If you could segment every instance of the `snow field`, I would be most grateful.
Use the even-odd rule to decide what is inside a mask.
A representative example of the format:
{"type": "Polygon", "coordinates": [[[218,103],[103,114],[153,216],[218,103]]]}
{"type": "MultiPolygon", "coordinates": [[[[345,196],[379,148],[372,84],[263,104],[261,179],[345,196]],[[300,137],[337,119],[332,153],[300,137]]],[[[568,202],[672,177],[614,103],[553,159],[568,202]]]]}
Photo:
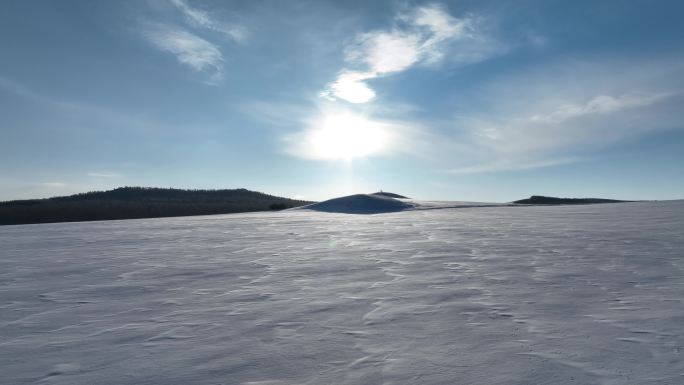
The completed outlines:
{"type": "Polygon", "coordinates": [[[0,384],[601,384],[684,384],[684,201],[574,206],[534,207],[480,207],[408,211],[374,215],[349,215],[302,211],[101,222],[0,227],[0,384]]]}

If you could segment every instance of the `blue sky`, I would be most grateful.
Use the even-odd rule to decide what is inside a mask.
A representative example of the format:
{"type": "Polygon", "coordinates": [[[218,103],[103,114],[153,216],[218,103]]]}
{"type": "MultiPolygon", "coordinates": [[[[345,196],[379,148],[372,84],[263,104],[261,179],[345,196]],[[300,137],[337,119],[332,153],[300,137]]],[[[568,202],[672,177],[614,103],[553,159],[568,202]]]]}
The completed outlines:
{"type": "Polygon", "coordinates": [[[422,199],[509,201],[533,194],[641,199],[684,199],[684,27],[680,20],[684,7],[681,1],[307,1],[150,0],[146,1],[8,1],[0,2],[0,199],[45,197],[128,185],[191,188],[247,188],[279,195],[318,200],[349,193],[388,190],[422,199]]]}

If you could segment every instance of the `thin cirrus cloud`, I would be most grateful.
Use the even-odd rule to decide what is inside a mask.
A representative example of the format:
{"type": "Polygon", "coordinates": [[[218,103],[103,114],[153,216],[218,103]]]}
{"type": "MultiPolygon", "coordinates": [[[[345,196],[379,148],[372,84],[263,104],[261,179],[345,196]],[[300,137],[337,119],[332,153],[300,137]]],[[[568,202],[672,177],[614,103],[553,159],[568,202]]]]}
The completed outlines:
{"type": "Polygon", "coordinates": [[[158,25],[148,29],[145,33],[145,37],[159,50],[173,54],[179,62],[190,67],[195,71],[209,74],[209,79],[206,83],[214,84],[220,81],[223,75],[223,65],[224,59],[221,51],[218,46],[186,30],[176,27],[158,25]]]}
{"type": "Polygon", "coordinates": [[[454,173],[474,173],[532,169],[579,162],[587,159],[582,154],[589,150],[606,146],[631,137],[637,137],[651,131],[666,129],[672,124],[672,114],[660,108],[681,94],[677,92],[657,92],[655,93],[632,93],[613,95],[602,94],[591,97],[584,101],[566,102],[548,106],[534,113],[503,114],[495,119],[476,119],[467,124],[462,124],[468,134],[463,140],[469,151],[476,155],[472,156],[473,163],[456,167],[448,171],[454,173]]]}
{"type": "Polygon", "coordinates": [[[98,178],[117,178],[121,176],[120,174],[108,172],[89,172],[91,173],[87,173],[87,176],[98,178]]]}
{"type": "Polygon", "coordinates": [[[439,140],[443,153],[460,154],[450,158],[451,165],[443,170],[453,173],[472,173],[535,169],[590,160],[604,155],[607,149],[629,141],[636,141],[646,136],[675,129],[680,125],[680,107],[684,93],[684,63],[679,55],[667,55],[659,58],[623,57],[589,57],[572,59],[562,58],[539,65],[524,68],[482,83],[476,92],[467,96],[471,100],[482,100],[486,102],[458,103],[466,97],[455,100],[453,118],[440,127],[450,135],[439,140]],[[635,66],[619,66],[627,58],[635,66]]]}
{"type": "Polygon", "coordinates": [[[225,34],[226,35],[233,40],[237,42],[243,42],[246,38],[246,32],[243,26],[220,22],[211,17],[208,12],[190,6],[188,2],[184,0],[171,0],[171,2],[186,18],[189,23],[195,27],[204,28],[225,34]]]}
{"type": "Polygon", "coordinates": [[[530,122],[555,123],[560,123],[569,119],[596,114],[600,115],[613,113],[625,109],[648,106],[666,99],[674,94],[671,92],[663,92],[661,93],[645,95],[635,94],[619,95],[615,96],[605,95],[599,95],[594,97],[590,100],[583,104],[572,104],[572,103],[561,105],[550,112],[541,115],[535,114],[529,118],[530,122]]]}
{"type": "Polygon", "coordinates": [[[447,13],[442,6],[435,4],[413,9],[407,13],[397,15],[394,20],[395,27],[390,30],[373,31],[358,35],[352,44],[348,45],[346,49],[345,61],[348,67],[363,69],[343,69],[320,95],[331,100],[341,99],[351,103],[364,103],[373,99],[376,95],[374,90],[367,84],[368,80],[397,73],[418,65],[434,65],[444,60],[452,44],[460,42],[464,45],[462,53],[453,56],[461,61],[475,61],[481,59],[490,48],[476,30],[477,20],[472,17],[456,18],[447,13]],[[474,48],[474,42],[478,42],[478,47],[474,48]]]}
{"type": "Polygon", "coordinates": [[[231,42],[244,43],[247,35],[245,28],[238,24],[221,22],[212,17],[209,12],[193,7],[185,0],[171,0],[172,9],[181,13],[184,17],[186,27],[163,22],[149,23],[143,29],[143,35],[150,43],[160,50],[174,55],[178,61],[195,71],[207,75],[204,83],[211,85],[218,85],[223,78],[225,60],[220,45],[210,40],[214,38],[212,32],[227,36],[231,42]],[[199,32],[203,32],[200,37],[199,32]]]}
{"type": "Polygon", "coordinates": [[[44,187],[59,188],[66,187],[69,185],[68,184],[64,182],[52,181],[48,181],[50,182],[46,182],[40,183],[40,186],[44,187]]]}

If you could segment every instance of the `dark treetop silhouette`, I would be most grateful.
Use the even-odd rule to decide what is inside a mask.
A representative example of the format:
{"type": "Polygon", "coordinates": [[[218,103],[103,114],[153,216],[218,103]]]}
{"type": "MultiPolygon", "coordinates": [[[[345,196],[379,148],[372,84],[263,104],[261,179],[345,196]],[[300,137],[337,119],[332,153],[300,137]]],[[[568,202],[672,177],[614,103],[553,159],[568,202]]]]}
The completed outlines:
{"type": "Polygon", "coordinates": [[[69,196],[42,199],[20,200],[0,202],[0,225],[124,219],[219,214],[258,211],[279,210],[304,205],[312,202],[289,199],[243,189],[205,190],[189,190],[166,188],[134,187],[123,187],[112,190],[83,193],[69,196]]]}
{"type": "Polygon", "coordinates": [[[629,202],[630,201],[608,199],[592,198],[566,198],[550,197],[533,195],[529,198],[515,201],[512,203],[523,204],[536,204],[555,205],[578,204],[586,204],[609,203],[629,202]]]}

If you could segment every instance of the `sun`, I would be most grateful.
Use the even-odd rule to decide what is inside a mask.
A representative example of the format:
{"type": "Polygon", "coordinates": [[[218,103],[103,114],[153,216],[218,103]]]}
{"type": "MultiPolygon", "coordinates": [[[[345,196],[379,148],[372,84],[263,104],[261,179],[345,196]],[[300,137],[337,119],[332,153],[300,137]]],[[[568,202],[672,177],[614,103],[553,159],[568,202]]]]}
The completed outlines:
{"type": "Polygon", "coordinates": [[[385,126],[381,123],[371,121],[363,117],[349,113],[339,113],[324,116],[318,124],[316,128],[309,133],[309,144],[314,153],[315,157],[323,159],[349,159],[364,157],[383,152],[389,144],[389,133],[385,126]]]}

